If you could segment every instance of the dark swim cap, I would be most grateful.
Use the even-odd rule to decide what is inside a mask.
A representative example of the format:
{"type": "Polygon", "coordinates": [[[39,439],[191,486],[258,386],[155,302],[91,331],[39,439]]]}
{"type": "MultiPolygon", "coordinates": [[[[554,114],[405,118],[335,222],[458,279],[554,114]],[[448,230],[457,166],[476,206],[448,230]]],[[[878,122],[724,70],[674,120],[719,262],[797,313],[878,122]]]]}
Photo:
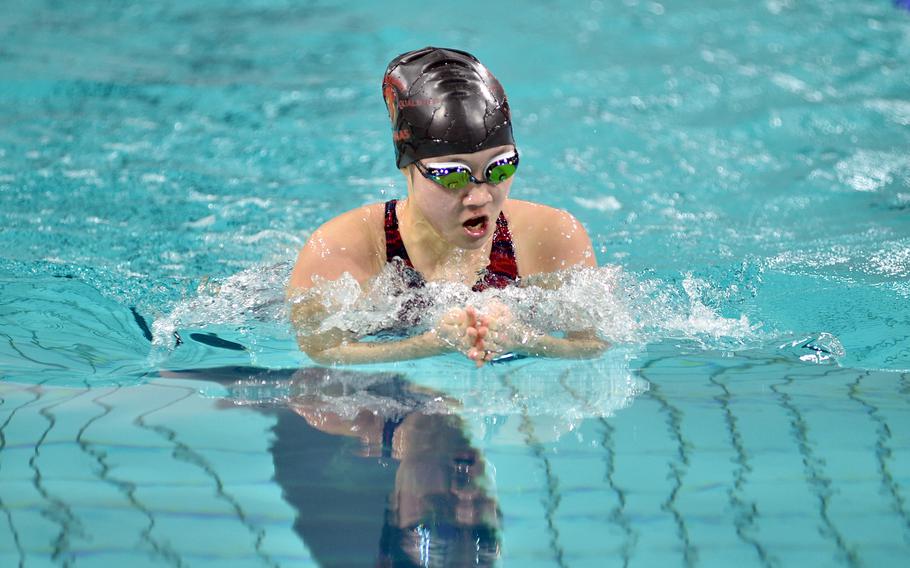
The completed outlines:
{"type": "Polygon", "coordinates": [[[514,144],[509,106],[502,86],[483,64],[467,52],[450,49],[427,47],[400,55],[389,64],[383,80],[383,94],[392,124],[397,167],[401,168],[417,160],[441,155],[469,153],[503,145],[514,144]]]}

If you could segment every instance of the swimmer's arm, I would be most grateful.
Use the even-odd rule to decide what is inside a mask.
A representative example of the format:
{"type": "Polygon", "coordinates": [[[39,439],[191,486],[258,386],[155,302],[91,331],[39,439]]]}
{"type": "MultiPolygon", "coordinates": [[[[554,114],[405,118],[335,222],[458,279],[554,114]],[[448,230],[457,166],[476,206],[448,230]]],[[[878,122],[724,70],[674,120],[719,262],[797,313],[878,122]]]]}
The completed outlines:
{"type": "Polygon", "coordinates": [[[331,221],[314,232],[300,252],[288,286],[287,296],[291,303],[291,321],[297,332],[299,348],[315,362],[321,364],[361,364],[414,359],[438,355],[455,351],[450,342],[443,341],[435,329],[420,335],[397,341],[381,342],[362,342],[351,333],[337,329],[319,332],[321,324],[328,315],[319,295],[309,291],[320,281],[332,282],[349,273],[364,287],[384,266],[384,252],[380,252],[380,245],[371,235],[377,232],[363,229],[377,220],[375,214],[364,208],[344,215],[331,221]]]}
{"type": "Polygon", "coordinates": [[[530,356],[573,359],[584,359],[597,357],[610,347],[610,343],[599,338],[594,330],[588,331],[566,333],[566,337],[562,338],[549,335],[540,335],[514,351],[521,354],[530,356]]]}
{"type": "MultiPolygon", "coordinates": [[[[419,335],[401,340],[384,342],[361,342],[350,332],[334,329],[319,333],[307,333],[306,329],[313,329],[313,309],[297,303],[292,309],[292,321],[298,330],[297,342],[300,348],[311,360],[322,365],[345,364],[367,364],[423,358],[451,352],[453,349],[441,340],[434,329],[419,335]]],[[[320,311],[323,318],[326,312],[320,311]]]]}
{"type": "MultiPolygon", "coordinates": [[[[597,263],[590,238],[581,223],[569,213],[558,209],[544,208],[539,216],[546,219],[545,223],[537,223],[534,236],[540,244],[530,261],[532,267],[525,281],[525,285],[532,285],[555,290],[561,286],[562,281],[559,273],[568,269],[581,267],[596,268],[597,263]]],[[[490,344],[501,352],[510,351],[528,356],[583,359],[597,357],[611,346],[608,342],[598,337],[595,330],[588,330],[568,332],[562,337],[530,331],[508,315],[500,322],[495,322],[496,316],[485,321],[491,327],[490,344]],[[495,329],[498,325],[512,328],[500,336],[495,329]]],[[[495,358],[499,353],[491,353],[486,359],[495,358]]]]}
{"type": "Polygon", "coordinates": [[[344,364],[354,365],[398,361],[429,357],[451,352],[452,349],[438,341],[433,332],[428,332],[421,335],[397,341],[383,342],[375,342],[345,341],[334,346],[316,350],[299,340],[302,350],[315,362],[323,365],[344,364]]]}
{"type": "MultiPolygon", "coordinates": [[[[542,272],[551,274],[570,268],[584,267],[597,268],[597,263],[590,237],[584,227],[573,215],[561,210],[556,210],[550,225],[552,231],[556,231],[557,239],[544,239],[545,247],[542,253],[544,260],[541,267],[542,272]]],[[[593,329],[568,333],[562,338],[549,335],[541,335],[530,345],[526,354],[545,357],[572,358],[589,358],[596,357],[609,348],[610,344],[599,338],[593,329]]]]}
{"type": "Polygon", "coordinates": [[[317,280],[332,281],[336,280],[346,273],[354,277],[362,286],[381,270],[382,264],[380,249],[370,225],[376,222],[368,206],[360,209],[348,212],[326,223],[314,231],[300,251],[287,288],[288,297],[295,296],[313,287],[317,280]]]}
{"type": "Polygon", "coordinates": [[[590,237],[582,224],[572,215],[566,211],[553,209],[547,224],[547,234],[539,234],[540,247],[534,273],[552,273],[576,267],[597,268],[597,262],[590,237]]]}
{"type": "Polygon", "coordinates": [[[599,338],[595,330],[584,330],[567,332],[563,338],[532,329],[516,319],[510,309],[502,303],[495,302],[487,306],[488,313],[479,317],[478,334],[482,342],[478,350],[483,350],[479,357],[488,362],[503,353],[511,352],[527,356],[580,359],[597,357],[609,347],[609,343],[599,338]]]}
{"type": "Polygon", "coordinates": [[[320,294],[309,292],[319,282],[329,285],[346,274],[351,276],[363,287],[382,267],[379,245],[374,236],[378,228],[374,226],[378,222],[376,213],[368,206],[340,215],[321,226],[312,234],[300,251],[288,285],[286,295],[291,304],[291,322],[297,332],[299,348],[314,361],[322,364],[367,362],[378,360],[370,357],[375,348],[362,347],[352,334],[336,329],[320,332],[321,323],[328,315],[320,294]]]}
{"type": "MultiPolygon", "coordinates": [[[[453,348],[441,340],[435,329],[416,336],[397,341],[379,342],[362,342],[352,333],[335,328],[325,331],[319,331],[322,322],[328,315],[318,295],[292,301],[290,313],[293,326],[297,332],[298,347],[314,362],[325,365],[340,364],[365,364],[423,358],[451,352],[453,348]]],[[[305,290],[297,292],[305,294],[305,290]]]]}

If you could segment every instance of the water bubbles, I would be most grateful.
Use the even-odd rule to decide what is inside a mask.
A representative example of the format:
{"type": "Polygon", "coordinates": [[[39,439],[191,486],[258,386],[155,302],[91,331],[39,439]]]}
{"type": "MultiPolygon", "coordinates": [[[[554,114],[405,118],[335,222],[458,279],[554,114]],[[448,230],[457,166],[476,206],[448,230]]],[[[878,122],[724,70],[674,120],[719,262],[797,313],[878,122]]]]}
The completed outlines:
{"type": "Polygon", "coordinates": [[[860,150],[850,157],[837,163],[835,167],[839,181],[857,191],[864,192],[871,192],[876,191],[890,184],[898,173],[904,170],[910,169],[910,158],[902,154],[887,152],[860,150]]]}
{"type": "Polygon", "coordinates": [[[203,282],[195,296],[178,302],[167,316],[157,319],[151,328],[155,346],[173,349],[180,330],[228,325],[241,332],[243,342],[254,350],[260,336],[277,333],[288,341],[296,334],[303,335],[341,330],[352,337],[378,341],[418,334],[432,328],[445,312],[453,307],[473,306],[482,314],[504,304],[520,323],[539,333],[564,333],[594,330],[609,343],[639,345],[668,338],[689,340],[704,348],[740,348],[758,337],[757,328],[745,315],[724,318],[710,300],[723,293],[710,283],[687,275],[679,289],[661,280],[645,280],[624,273],[619,267],[574,268],[555,273],[524,278],[521,285],[475,293],[467,285],[454,282],[431,281],[419,288],[408,287],[408,274],[390,263],[374,280],[363,286],[348,273],[333,281],[317,280],[310,289],[286,301],[283,295],[291,264],[250,268],[224,280],[203,282]],[[288,316],[297,304],[309,304],[317,309],[298,309],[294,329],[288,316]]]}
{"type": "Polygon", "coordinates": [[[279,265],[253,267],[222,280],[203,281],[198,288],[195,296],[178,302],[167,316],[156,319],[152,325],[153,345],[168,348],[176,347],[176,333],[180,329],[189,327],[204,328],[211,325],[230,324],[243,328],[253,322],[260,321],[266,322],[287,321],[287,309],[284,297],[284,289],[289,276],[290,264],[284,263],[279,265]]]}
{"type": "Polygon", "coordinates": [[[574,202],[580,206],[587,209],[603,212],[609,212],[616,211],[622,208],[622,205],[616,197],[608,195],[594,198],[573,197],[574,202]]]}
{"type": "Polygon", "coordinates": [[[779,349],[793,352],[802,361],[818,364],[835,362],[846,355],[846,351],[838,338],[827,332],[817,334],[809,335],[780,345],[779,349]]]}
{"type": "Polygon", "coordinates": [[[758,344],[762,340],[761,323],[753,323],[744,313],[734,317],[726,317],[720,313],[720,306],[734,294],[738,288],[735,283],[725,288],[714,282],[697,278],[690,274],[684,276],[679,289],[662,280],[641,280],[627,279],[624,287],[628,294],[631,308],[640,327],[638,341],[656,341],[667,338],[690,341],[705,349],[738,349],[758,344]]]}
{"type": "Polygon", "coordinates": [[[910,102],[897,99],[874,99],[863,103],[864,107],[881,113],[891,121],[899,125],[906,126],[910,126],[910,102]]]}

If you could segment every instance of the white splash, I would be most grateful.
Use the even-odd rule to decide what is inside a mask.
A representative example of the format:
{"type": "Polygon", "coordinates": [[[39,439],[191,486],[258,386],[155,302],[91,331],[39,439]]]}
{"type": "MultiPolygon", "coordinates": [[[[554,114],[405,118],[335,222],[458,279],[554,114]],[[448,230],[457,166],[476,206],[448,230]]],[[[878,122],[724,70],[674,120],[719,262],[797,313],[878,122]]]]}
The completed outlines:
{"type": "Polygon", "coordinates": [[[284,291],[290,268],[289,262],[276,265],[253,267],[220,281],[209,281],[201,283],[195,296],[178,302],[166,316],[155,319],[152,326],[153,346],[172,348],[176,345],[175,332],[185,327],[204,328],[209,325],[226,324],[246,326],[257,321],[287,321],[287,309],[284,297],[284,291]]]}
{"type": "Polygon", "coordinates": [[[612,196],[602,196],[604,197],[592,198],[573,197],[575,203],[584,208],[604,212],[609,212],[616,211],[622,208],[622,205],[616,197],[612,196]]]}
{"type": "Polygon", "coordinates": [[[848,159],[842,160],[836,164],[835,168],[839,181],[857,191],[864,192],[871,192],[876,191],[893,182],[894,178],[900,171],[910,168],[910,157],[901,154],[879,151],[860,150],[848,159]]]}
{"type": "Polygon", "coordinates": [[[718,290],[710,283],[687,275],[680,289],[661,280],[642,280],[624,273],[620,267],[576,268],[544,276],[525,278],[521,285],[475,293],[465,284],[433,281],[420,288],[408,288],[401,272],[390,265],[365,287],[347,274],[334,281],[317,281],[312,289],[286,302],[285,293],[290,263],[275,266],[251,268],[226,279],[201,285],[195,296],[182,301],[152,325],[155,346],[174,347],[174,333],[180,329],[229,324],[254,335],[257,325],[272,332],[276,323],[292,331],[288,316],[294,304],[317,300],[322,308],[313,321],[298,322],[300,334],[340,329],[359,337],[382,335],[388,331],[418,333],[429,328],[450,308],[472,305],[482,313],[495,303],[505,304],[520,322],[542,333],[594,330],[604,339],[614,344],[642,344],[667,338],[692,340],[705,348],[738,347],[758,338],[759,327],[745,316],[725,317],[705,302],[705,298],[721,297],[728,292],[718,290]]]}

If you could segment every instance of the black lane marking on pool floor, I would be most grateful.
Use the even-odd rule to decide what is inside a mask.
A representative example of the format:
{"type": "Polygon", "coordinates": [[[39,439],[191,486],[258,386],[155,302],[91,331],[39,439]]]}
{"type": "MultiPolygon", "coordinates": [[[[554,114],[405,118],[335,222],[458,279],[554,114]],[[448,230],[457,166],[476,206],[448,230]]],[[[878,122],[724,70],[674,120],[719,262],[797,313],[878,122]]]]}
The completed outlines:
{"type": "MultiPolygon", "coordinates": [[[[13,338],[6,334],[0,334],[0,337],[5,337],[8,341],[12,349],[16,351],[23,359],[33,362],[39,365],[59,368],[60,369],[65,370],[68,368],[63,365],[56,363],[40,361],[30,357],[21,351],[17,346],[13,338]]],[[[37,335],[32,331],[32,335],[34,339],[33,343],[37,344],[38,346],[47,351],[52,351],[45,348],[37,343],[37,335]]]]}
{"type": "MultiPolygon", "coordinates": [[[[245,351],[248,349],[244,345],[218,337],[215,333],[191,333],[190,338],[199,343],[212,347],[237,351],[245,351]]],[[[153,342],[153,336],[149,324],[145,317],[140,314],[133,305],[129,309],[144,338],[149,342],[153,342]]],[[[182,338],[176,330],[173,335],[177,346],[184,344],[182,338]]]]}
{"type": "MultiPolygon", "coordinates": [[[[812,442],[809,437],[809,426],[804,415],[797,407],[791,395],[781,388],[792,384],[796,381],[794,373],[783,376],[783,383],[770,384],[770,390],[774,392],[782,406],[790,417],[790,426],[799,452],[801,456],[806,479],[812,491],[818,500],[820,518],[822,522],[821,534],[830,538],[836,546],[838,552],[846,561],[849,566],[856,568],[862,565],[855,550],[849,548],[846,540],[830,518],[829,511],[831,498],[834,492],[831,479],[824,474],[824,461],[814,454],[812,442]]],[[[818,376],[827,377],[835,371],[828,371],[818,376]]]]}
{"type": "Polygon", "coordinates": [[[559,492],[559,480],[554,472],[545,448],[535,435],[533,423],[528,413],[528,406],[521,401],[518,390],[509,380],[510,376],[514,374],[522,368],[520,367],[500,376],[501,383],[510,390],[513,400],[519,401],[521,412],[520,424],[518,429],[523,435],[526,443],[534,457],[540,460],[546,480],[545,518],[550,536],[550,545],[556,565],[565,568],[569,567],[564,558],[565,552],[560,542],[559,530],[556,524],[555,515],[561,500],[559,492]]]}
{"type": "MultiPolygon", "coordinates": [[[[634,551],[638,541],[638,532],[634,530],[625,510],[627,502],[626,491],[617,485],[614,478],[615,470],[616,453],[614,447],[614,439],[615,429],[606,417],[600,415],[597,420],[604,430],[600,444],[605,452],[605,471],[604,478],[610,488],[617,497],[618,505],[612,508],[609,515],[610,521],[618,526],[623,533],[624,539],[621,551],[624,568],[629,566],[634,551]]],[[[563,373],[558,380],[561,385],[577,402],[584,403],[584,400],[580,393],[571,387],[566,380],[568,373],[563,373]]]]}
{"type": "MultiPolygon", "coordinates": [[[[210,332],[206,333],[192,333],[189,335],[190,339],[207,346],[217,348],[235,351],[248,351],[247,347],[239,343],[221,338],[213,333],[210,332]]],[[[173,331],[173,336],[175,340],[175,347],[179,347],[185,343],[182,337],[177,331],[173,331]]]]}
{"type": "Polygon", "coordinates": [[[29,460],[29,466],[34,472],[32,483],[36,490],[49,505],[41,508],[40,514],[45,518],[59,525],[60,531],[53,543],[52,560],[60,562],[67,567],[74,564],[76,560],[76,555],[70,547],[71,538],[80,538],[84,540],[88,538],[82,523],[75,513],[72,507],[64,500],[51,492],[44,482],[43,475],[38,464],[42,448],[50,433],[56,425],[56,416],[51,411],[56,407],[84,395],[89,391],[87,387],[86,390],[64,400],[41,407],[38,413],[48,421],[48,425],[35,444],[32,456],[29,460]]]}
{"type": "Polygon", "coordinates": [[[733,485],[728,491],[728,496],[734,515],[736,534],[742,541],[755,549],[762,566],[771,567],[777,564],[759,540],[749,533],[756,528],[759,514],[757,504],[754,500],[744,498],[744,491],[749,475],[753,470],[742,435],[738,428],[738,421],[731,404],[734,400],[733,394],[721,379],[729,372],[743,372],[756,368],[768,366],[768,363],[760,364],[750,363],[740,366],[722,368],[711,373],[709,381],[724,391],[713,398],[721,405],[731,445],[735,454],[734,462],[735,466],[733,485]]]}
{"type": "Polygon", "coordinates": [[[184,442],[179,440],[177,431],[162,425],[153,425],[146,422],[148,416],[174,405],[196,394],[195,390],[182,387],[168,387],[187,391],[183,395],[159,407],[141,414],[134,419],[133,423],[139,427],[153,432],[162,437],[174,446],[171,454],[174,459],[197,467],[213,481],[216,497],[226,502],[233,511],[239,521],[255,539],[254,549],[262,563],[275,568],[280,566],[263,548],[266,532],[264,528],[256,526],[236,498],[227,491],[225,483],[217,471],[203,455],[197,452],[184,442]]]}
{"type": "Polygon", "coordinates": [[[76,440],[83,452],[93,457],[100,467],[98,473],[99,479],[104,483],[114,486],[128,501],[132,507],[145,517],[148,521],[147,525],[140,535],[140,540],[145,542],[150,547],[153,554],[168,561],[172,566],[182,567],[186,565],[168,543],[155,540],[151,535],[155,525],[155,519],[151,510],[136,497],[137,486],[134,482],[118,479],[110,474],[112,469],[108,461],[108,453],[102,449],[96,448],[99,444],[86,439],[85,435],[90,426],[110,414],[115,407],[102,401],[106,397],[110,396],[119,392],[121,387],[117,387],[92,399],[92,403],[104,409],[102,413],[93,417],[80,428],[76,440]]]}
{"type": "MultiPolygon", "coordinates": [[[[0,455],[6,445],[6,439],[4,431],[12,421],[16,414],[22,409],[32,404],[40,399],[41,395],[38,390],[40,383],[24,390],[32,394],[33,398],[24,402],[11,410],[7,416],[6,420],[0,426],[0,455]]],[[[23,568],[25,564],[26,553],[22,545],[19,532],[15,525],[11,509],[6,506],[0,497],[0,509],[6,513],[7,520],[19,558],[19,567],[23,568]]]]}
{"type": "Polygon", "coordinates": [[[129,308],[137,325],[140,329],[145,339],[151,342],[153,338],[150,328],[146,319],[138,312],[134,306],[132,306],[129,308]]]}
{"type": "Polygon", "coordinates": [[[640,374],[650,385],[649,389],[641,395],[654,400],[666,415],[667,432],[677,445],[677,453],[676,460],[669,464],[670,470],[669,477],[673,480],[674,484],[670,494],[665,502],[661,504],[661,509],[670,514],[673,518],[677,527],[677,533],[683,547],[683,558],[685,566],[689,568],[696,565],[698,560],[698,549],[692,544],[684,515],[677,507],[677,499],[690,464],[689,453],[690,443],[685,440],[682,431],[683,412],[669,402],[654,379],[645,374],[658,363],[672,358],[661,357],[647,362],[640,370],[640,374]]]}
{"type": "Polygon", "coordinates": [[[848,397],[862,406],[876,426],[876,432],[877,436],[875,450],[875,454],[879,471],[882,477],[882,485],[893,501],[892,506],[897,514],[901,518],[906,529],[910,530],[910,518],[907,511],[906,502],[900,491],[900,487],[890,470],[889,463],[893,461],[893,453],[891,447],[892,436],[891,429],[886,419],[882,417],[881,409],[861,397],[862,387],[861,383],[864,377],[870,376],[871,372],[867,371],[863,374],[858,376],[854,382],[849,385],[848,397]]]}

